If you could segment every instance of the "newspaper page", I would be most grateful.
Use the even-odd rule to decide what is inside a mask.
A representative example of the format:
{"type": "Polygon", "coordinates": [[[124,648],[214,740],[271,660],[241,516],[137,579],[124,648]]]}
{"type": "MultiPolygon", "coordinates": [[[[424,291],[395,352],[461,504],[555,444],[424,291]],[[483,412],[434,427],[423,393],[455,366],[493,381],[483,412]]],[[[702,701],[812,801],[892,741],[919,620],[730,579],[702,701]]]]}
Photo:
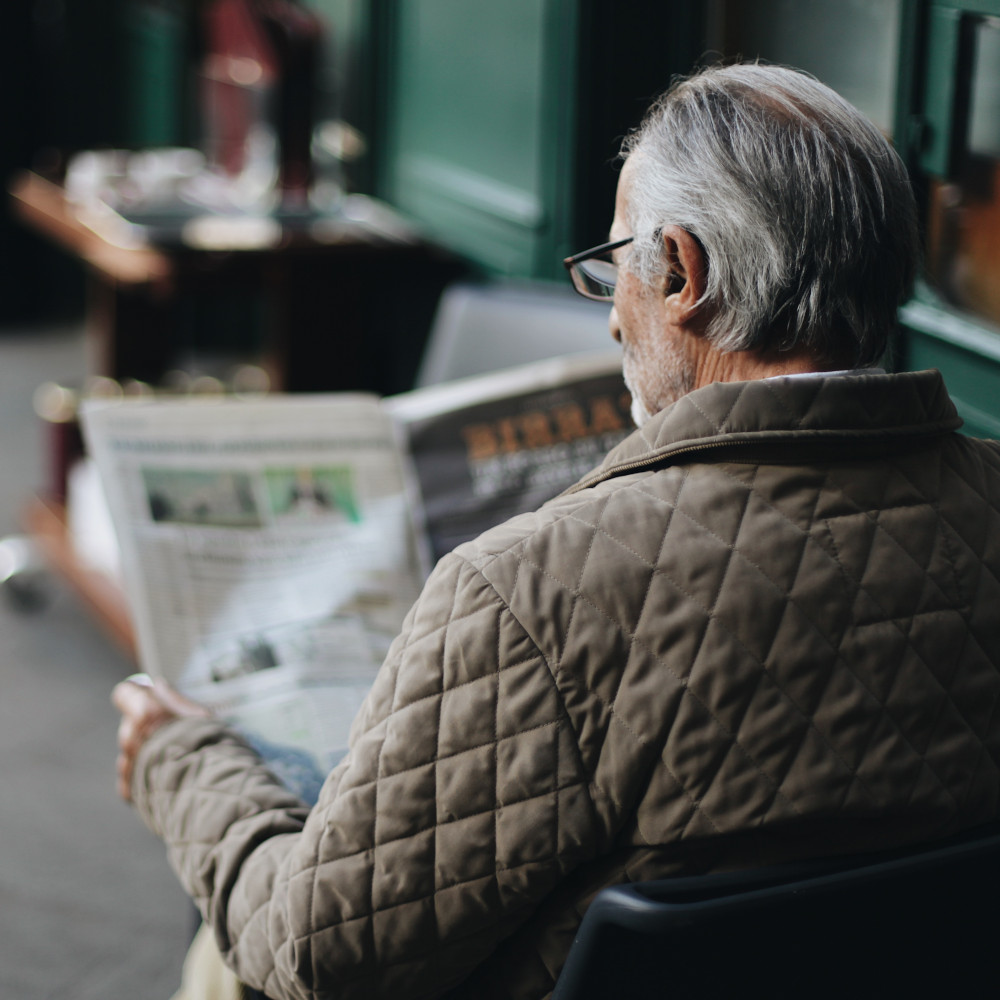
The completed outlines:
{"type": "Polygon", "coordinates": [[[622,378],[620,352],[558,358],[419,390],[386,399],[384,405],[397,421],[415,485],[416,507],[428,549],[423,555],[432,563],[459,544],[519,513],[535,509],[592,471],[612,447],[635,429],[630,414],[631,402],[622,378]]]}
{"type": "Polygon", "coordinates": [[[144,670],[164,678],[242,729],[276,745],[305,750],[326,770],[345,752],[350,724],[421,585],[411,514],[394,427],[374,396],[340,394],[320,397],[272,397],[254,401],[131,401],[86,407],[82,416],[88,447],[99,467],[121,546],[122,564],[144,670]]]}

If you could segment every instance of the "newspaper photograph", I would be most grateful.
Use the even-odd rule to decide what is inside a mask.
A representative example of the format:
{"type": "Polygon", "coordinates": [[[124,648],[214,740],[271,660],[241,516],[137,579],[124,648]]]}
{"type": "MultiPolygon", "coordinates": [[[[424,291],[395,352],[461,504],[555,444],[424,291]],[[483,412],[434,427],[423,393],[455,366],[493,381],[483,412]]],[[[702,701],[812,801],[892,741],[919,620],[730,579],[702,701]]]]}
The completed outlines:
{"type": "Polygon", "coordinates": [[[244,729],[275,744],[305,750],[327,769],[345,752],[350,723],[421,585],[412,521],[393,425],[374,396],[342,394],[319,397],[278,397],[252,401],[134,401],[86,407],[82,418],[89,449],[98,465],[117,533],[142,666],[244,729]]]}

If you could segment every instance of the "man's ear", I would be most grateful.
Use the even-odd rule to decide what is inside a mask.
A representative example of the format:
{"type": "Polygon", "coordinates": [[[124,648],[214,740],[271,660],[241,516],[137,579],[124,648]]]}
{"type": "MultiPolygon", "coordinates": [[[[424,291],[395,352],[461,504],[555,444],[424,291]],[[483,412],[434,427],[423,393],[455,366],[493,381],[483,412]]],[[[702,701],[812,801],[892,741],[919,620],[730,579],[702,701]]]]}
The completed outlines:
{"type": "Polygon", "coordinates": [[[700,243],[686,230],[673,224],[662,227],[661,234],[667,266],[667,274],[664,279],[663,291],[666,298],[665,305],[672,314],[673,321],[681,325],[690,320],[698,310],[698,304],[704,294],[707,283],[707,262],[700,243]]]}

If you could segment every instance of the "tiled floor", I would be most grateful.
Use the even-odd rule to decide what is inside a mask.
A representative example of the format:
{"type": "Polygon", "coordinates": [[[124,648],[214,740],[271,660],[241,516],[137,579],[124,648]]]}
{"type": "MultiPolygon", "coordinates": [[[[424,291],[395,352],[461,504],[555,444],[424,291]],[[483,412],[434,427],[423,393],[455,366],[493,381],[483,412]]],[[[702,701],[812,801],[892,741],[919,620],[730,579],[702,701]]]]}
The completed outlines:
{"type": "MultiPolygon", "coordinates": [[[[0,998],[14,1000],[166,1000],[175,990],[194,913],[168,868],[162,846],[115,795],[113,785],[116,714],[107,700],[111,686],[133,668],[99,632],[71,593],[56,582],[48,608],[27,616],[0,602],[0,998]]],[[[84,370],[82,335],[76,330],[0,333],[0,535],[17,530],[18,511],[28,494],[46,478],[44,437],[31,408],[32,390],[45,379],[75,380],[84,370]]]]}

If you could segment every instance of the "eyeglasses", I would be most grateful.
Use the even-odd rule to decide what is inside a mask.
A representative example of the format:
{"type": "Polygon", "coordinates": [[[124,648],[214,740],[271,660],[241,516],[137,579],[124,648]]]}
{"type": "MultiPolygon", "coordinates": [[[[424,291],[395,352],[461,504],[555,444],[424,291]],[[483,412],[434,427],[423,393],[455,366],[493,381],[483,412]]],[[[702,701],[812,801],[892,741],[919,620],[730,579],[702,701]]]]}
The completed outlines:
{"type": "Polygon", "coordinates": [[[635,237],[629,237],[624,239],[603,244],[564,259],[564,265],[568,270],[576,291],[584,297],[599,301],[609,301],[613,299],[618,273],[618,265],[613,261],[612,252],[632,242],[635,237]]]}

